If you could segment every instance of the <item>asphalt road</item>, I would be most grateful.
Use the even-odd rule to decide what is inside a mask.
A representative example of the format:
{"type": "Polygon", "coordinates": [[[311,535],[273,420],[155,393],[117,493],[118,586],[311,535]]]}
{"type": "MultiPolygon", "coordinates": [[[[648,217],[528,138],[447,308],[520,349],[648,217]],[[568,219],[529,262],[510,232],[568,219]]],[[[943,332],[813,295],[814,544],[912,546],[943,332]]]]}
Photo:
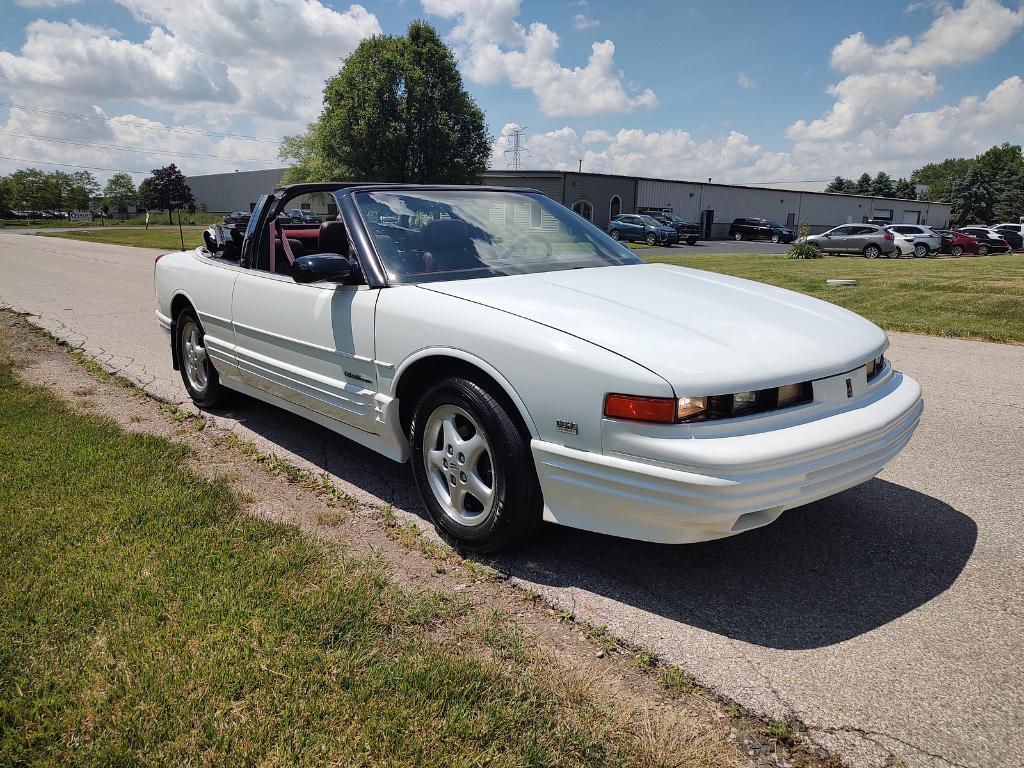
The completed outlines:
{"type": "MultiPolygon", "coordinates": [[[[891,360],[923,384],[927,405],[922,425],[908,448],[875,480],[827,500],[787,512],[771,526],[722,541],[688,546],[661,546],[616,539],[548,526],[540,544],[494,565],[580,616],[689,669],[704,683],[759,713],[791,713],[810,727],[810,738],[839,752],[854,766],[881,765],[890,751],[910,766],[1020,767],[1024,762],[1024,558],[1020,557],[1024,533],[1024,347],[892,333],[891,360]]],[[[152,251],[21,235],[0,234],[0,304],[31,313],[35,321],[160,397],[182,401],[185,392],[170,365],[168,345],[153,316],[152,251]]],[[[282,411],[242,398],[216,418],[246,438],[301,465],[330,473],[343,489],[370,504],[391,503],[405,519],[425,522],[406,469],[282,411]]]]}

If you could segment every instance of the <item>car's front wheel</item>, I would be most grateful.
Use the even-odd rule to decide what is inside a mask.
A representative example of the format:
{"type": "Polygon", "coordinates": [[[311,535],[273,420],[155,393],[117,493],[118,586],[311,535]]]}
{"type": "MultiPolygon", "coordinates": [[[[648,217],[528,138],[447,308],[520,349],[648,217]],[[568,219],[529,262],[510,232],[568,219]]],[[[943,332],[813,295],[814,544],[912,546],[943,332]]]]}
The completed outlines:
{"type": "Polygon", "coordinates": [[[735,232],[733,236],[735,241],[741,241],[742,239],[742,233],[738,232],[735,232]]]}
{"type": "Polygon", "coordinates": [[[771,234],[771,242],[776,244],[779,243],[780,239],[780,235],[776,233],[771,234]]]}
{"type": "Polygon", "coordinates": [[[413,475],[423,501],[439,534],[455,546],[478,553],[492,553],[519,544],[541,523],[541,494],[529,447],[529,437],[523,434],[502,402],[474,381],[459,377],[441,381],[426,391],[415,407],[409,429],[413,475]]]}
{"type": "Polygon", "coordinates": [[[176,336],[175,343],[177,348],[179,367],[184,386],[195,405],[201,408],[210,408],[222,403],[228,393],[219,381],[219,376],[211,362],[205,344],[205,333],[194,310],[189,306],[178,315],[176,323],[176,336]]]}
{"type": "Polygon", "coordinates": [[[611,236],[614,240],[619,241],[620,241],[621,237],[621,233],[617,229],[613,229],[611,232],[611,236]]]}
{"type": "Polygon", "coordinates": [[[646,243],[651,246],[656,245],[657,239],[656,235],[652,233],[648,233],[645,238],[646,243]]]}
{"type": "Polygon", "coordinates": [[[697,241],[697,238],[693,238],[691,237],[686,240],[687,245],[692,246],[696,245],[697,241]]]}

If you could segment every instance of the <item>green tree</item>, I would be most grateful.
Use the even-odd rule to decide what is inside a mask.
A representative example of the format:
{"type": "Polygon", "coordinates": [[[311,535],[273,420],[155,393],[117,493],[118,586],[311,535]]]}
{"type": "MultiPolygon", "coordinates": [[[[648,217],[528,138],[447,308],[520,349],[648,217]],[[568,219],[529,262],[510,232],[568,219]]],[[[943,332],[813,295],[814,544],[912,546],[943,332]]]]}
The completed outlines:
{"type": "Polygon", "coordinates": [[[855,183],[853,193],[863,195],[868,195],[872,194],[873,186],[873,182],[871,176],[865,172],[859,177],[855,183]]]}
{"type": "Polygon", "coordinates": [[[995,182],[1004,172],[1024,170],[1024,156],[1020,145],[1013,145],[1005,142],[1001,145],[992,147],[976,157],[975,161],[981,169],[986,178],[991,182],[995,182]]]}
{"type": "Polygon", "coordinates": [[[871,183],[871,194],[880,197],[886,197],[890,198],[894,196],[895,190],[892,179],[888,174],[883,171],[878,171],[871,183]]]}
{"type": "Polygon", "coordinates": [[[1024,169],[1017,169],[1009,168],[1001,173],[993,186],[995,198],[993,209],[993,218],[1000,222],[1017,222],[1024,214],[1024,169]]]}
{"type": "Polygon", "coordinates": [[[948,187],[951,180],[967,173],[973,161],[965,158],[949,158],[938,163],[929,163],[913,171],[910,179],[911,183],[924,185],[928,186],[923,195],[923,199],[932,200],[948,200],[948,187]]]}
{"type": "Polygon", "coordinates": [[[915,186],[904,177],[899,178],[894,187],[894,196],[897,198],[907,200],[913,200],[917,198],[917,192],[915,186]]]}
{"type": "Polygon", "coordinates": [[[8,218],[12,209],[12,201],[11,186],[7,177],[0,177],[0,217],[4,218],[8,218]]]}
{"type": "Polygon", "coordinates": [[[952,205],[951,220],[956,227],[974,223],[986,224],[992,221],[995,198],[992,187],[979,166],[973,164],[966,174],[950,181],[948,185],[949,199],[952,205]]]}
{"type": "Polygon", "coordinates": [[[173,163],[168,166],[152,170],[151,176],[144,179],[139,188],[140,197],[143,205],[148,209],[167,210],[169,222],[173,224],[172,211],[178,208],[193,208],[195,203],[193,194],[180,170],[173,163]]]}
{"type": "Polygon", "coordinates": [[[115,211],[124,214],[127,210],[128,206],[137,204],[139,196],[131,174],[120,172],[112,175],[105,185],[103,192],[105,204],[115,211]]]}
{"type": "Polygon", "coordinates": [[[831,193],[850,193],[854,191],[856,186],[853,180],[845,178],[838,174],[828,185],[824,191],[831,193]]]}
{"type": "Polygon", "coordinates": [[[324,93],[324,109],[317,121],[309,125],[306,134],[284,138],[279,156],[294,163],[284,177],[288,181],[367,180],[418,183],[469,183],[478,181],[491,150],[483,113],[465,89],[453,53],[444,45],[434,27],[423,21],[413,21],[403,37],[379,36],[362,41],[337,74],[328,80],[324,93]]]}
{"type": "Polygon", "coordinates": [[[100,194],[100,184],[89,170],[81,170],[72,174],[65,198],[65,205],[71,209],[80,210],[88,210],[91,206],[92,199],[100,194]]]}

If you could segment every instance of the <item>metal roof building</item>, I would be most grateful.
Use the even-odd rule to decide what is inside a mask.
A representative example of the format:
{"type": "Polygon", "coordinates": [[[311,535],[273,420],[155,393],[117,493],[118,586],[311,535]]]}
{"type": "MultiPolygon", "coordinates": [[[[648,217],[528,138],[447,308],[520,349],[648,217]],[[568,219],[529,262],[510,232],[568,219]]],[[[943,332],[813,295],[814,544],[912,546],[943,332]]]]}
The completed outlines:
{"type": "MultiPolygon", "coordinates": [[[[812,234],[844,223],[863,222],[870,218],[887,219],[895,223],[925,224],[938,227],[947,226],[950,215],[950,205],[945,203],[787,189],[568,171],[527,170],[523,171],[489,170],[482,175],[482,183],[495,186],[533,187],[603,228],[614,215],[646,209],[666,210],[701,224],[705,239],[725,238],[732,219],[743,217],[762,217],[795,227],[806,221],[812,234]]],[[[279,185],[285,168],[187,177],[196,200],[210,211],[223,213],[251,209],[258,197],[279,185]]]]}

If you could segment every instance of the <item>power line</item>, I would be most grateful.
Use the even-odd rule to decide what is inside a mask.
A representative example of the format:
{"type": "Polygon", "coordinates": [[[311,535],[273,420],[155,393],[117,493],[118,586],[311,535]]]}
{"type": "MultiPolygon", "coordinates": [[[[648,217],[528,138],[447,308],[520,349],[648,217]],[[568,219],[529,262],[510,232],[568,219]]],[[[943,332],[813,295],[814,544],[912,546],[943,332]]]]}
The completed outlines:
{"type": "Polygon", "coordinates": [[[5,102],[0,102],[0,106],[68,117],[73,117],[119,123],[118,124],[171,132],[212,136],[224,138],[233,138],[277,144],[282,143],[278,140],[264,137],[256,137],[237,134],[220,133],[195,129],[166,127],[128,120],[121,118],[114,118],[53,110],[5,102]]]}
{"type": "Polygon", "coordinates": [[[0,134],[38,140],[120,151],[147,153],[199,158],[208,158],[241,163],[256,163],[273,165],[276,161],[227,157],[209,154],[181,152],[142,148],[136,148],[113,145],[84,142],[80,141],[0,130],[0,134]]]}
{"type": "Polygon", "coordinates": [[[522,169],[522,165],[521,154],[526,153],[528,154],[528,150],[523,140],[525,133],[525,127],[515,127],[507,136],[510,146],[504,152],[507,168],[517,171],[522,169]]]}
{"type": "Polygon", "coordinates": [[[32,165],[42,164],[93,170],[116,172],[145,175],[151,171],[143,171],[90,166],[39,160],[30,160],[5,156],[0,156],[0,159],[14,162],[25,163],[32,165]]]}

